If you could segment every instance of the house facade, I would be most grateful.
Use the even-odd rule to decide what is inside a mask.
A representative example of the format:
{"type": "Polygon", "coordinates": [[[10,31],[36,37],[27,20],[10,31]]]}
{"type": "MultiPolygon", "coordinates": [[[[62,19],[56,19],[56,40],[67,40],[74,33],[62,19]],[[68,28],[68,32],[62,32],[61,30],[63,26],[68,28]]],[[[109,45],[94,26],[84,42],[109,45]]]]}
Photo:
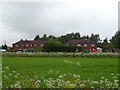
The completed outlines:
{"type": "Polygon", "coordinates": [[[42,47],[44,44],[48,42],[49,41],[43,40],[22,40],[21,38],[21,40],[13,44],[12,45],[12,49],[15,50],[24,50],[32,48],[42,47]]]}
{"type": "MultiPolygon", "coordinates": [[[[43,40],[22,40],[21,38],[21,40],[13,44],[12,49],[15,50],[23,50],[21,51],[29,49],[34,48],[42,47],[44,44],[48,42],[49,41],[43,40]]],[[[97,47],[95,43],[91,40],[70,40],[63,43],[66,45],[71,45],[82,46],[84,51],[95,52],[93,51],[97,50],[97,47]]]]}
{"type": "Polygon", "coordinates": [[[97,45],[91,40],[70,40],[66,42],[63,44],[68,45],[74,45],[83,47],[84,52],[85,51],[92,52],[96,52],[97,50],[97,45]]]}

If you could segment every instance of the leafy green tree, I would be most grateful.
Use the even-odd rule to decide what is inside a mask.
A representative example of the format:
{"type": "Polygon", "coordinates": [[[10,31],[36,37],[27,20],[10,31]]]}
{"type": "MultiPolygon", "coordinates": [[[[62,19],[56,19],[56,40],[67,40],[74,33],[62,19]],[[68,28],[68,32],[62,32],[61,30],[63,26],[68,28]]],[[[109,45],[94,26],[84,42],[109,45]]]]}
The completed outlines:
{"type": "Polygon", "coordinates": [[[2,45],[2,49],[8,50],[8,46],[5,44],[6,45],[2,45]]]}
{"type": "Polygon", "coordinates": [[[77,47],[78,51],[79,52],[83,51],[83,47],[79,46],[77,47]]]}
{"type": "Polygon", "coordinates": [[[62,46],[62,43],[59,41],[55,39],[52,39],[47,42],[49,43],[46,43],[43,47],[44,51],[49,52],[57,52],[61,51],[60,47],[62,46]]]}
{"type": "Polygon", "coordinates": [[[98,43],[102,42],[101,41],[99,34],[95,34],[94,36],[93,32],[90,37],[90,40],[94,41],[97,45],[98,47],[98,43]]]}
{"type": "Polygon", "coordinates": [[[72,40],[79,40],[81,36],[79,32],[75,32],[77,33],[69,33],[65,35],[60,36],[59,38],[58,36],[58,40],[60,40],[63,44],[65,41],[72,40]]]}
{"type": "Polygon", "coordinates": [[[98,47],[102,48],[104,53],[105,52],[106,52],[111,50],[112,48],[112,44],[108,42],[108,38],[105,38],[102,43],[98,43],[98,47]]]}
{"type": "Polygon", "coordinates": [[[40,40],[40,39],[39,35],[35,35],[37,36],[33,39],[36,40],[40,40]]]}
{"type": "Polygon", "coordinates": [[[115,48],[120,48],[120,30],[118,30],[115,34],[110,41],[112,44],[114,49],[115,48]]]}
{"type": "Polygon", "coordinates": [[[44,34],[43,37],[39,38],[42,40],[48,40],[47,34],[44,34]]]}

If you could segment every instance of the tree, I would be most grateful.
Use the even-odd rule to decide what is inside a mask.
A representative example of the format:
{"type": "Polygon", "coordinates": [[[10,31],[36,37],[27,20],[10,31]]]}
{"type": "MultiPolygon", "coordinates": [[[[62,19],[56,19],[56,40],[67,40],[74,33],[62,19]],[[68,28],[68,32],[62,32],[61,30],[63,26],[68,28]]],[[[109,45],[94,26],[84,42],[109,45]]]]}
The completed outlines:
{"type": "Polygon", "coordinates": [[[47,39],[47,34],[44,34],[42,38],[41,36],[41,40],[47,40],[48,38],[47,39]]]}
{"type": "Polygon", "coordinates": [[[100,41],[101,43],[101,40],[99,36],[99,34],[95,34],[95,36],[92,32],[90,39],[91,40],[95,42],[97,45],[100,41]]]}
{"type": "Polygon", "coordinates": [[[60,42],[56,39],[52,39],[47,42],[49,43],[46,43],[43,47],[44,51],[49,52],[60,52],[61,50],[62,43],[60,42]]]}
{"type": "Polygon", "coordinates": [[[5,44],[6,45],[2,45],[2,49],[8,50],[8,46],[5,44]]]}
{"type": "Polygon", "coordinates": [[[102,46],[103,52],[109,51],[110,50],[112,46],[111,45],[108,41],[108,38],[105,38],[103,41],[102,46]]]}
{"type": "Polygon", "coordinates": [[[113,39],[110,39],[111,44],[112,42],[113,48],[120,48],[120,30],[118,30],[112,38],[113,39]]]}
{"type": "Polygon", "coordinates": [[[39,35],[35,35],[37,36],[33,39],[36,40],[40,40],[40,39],[39,35]]]}

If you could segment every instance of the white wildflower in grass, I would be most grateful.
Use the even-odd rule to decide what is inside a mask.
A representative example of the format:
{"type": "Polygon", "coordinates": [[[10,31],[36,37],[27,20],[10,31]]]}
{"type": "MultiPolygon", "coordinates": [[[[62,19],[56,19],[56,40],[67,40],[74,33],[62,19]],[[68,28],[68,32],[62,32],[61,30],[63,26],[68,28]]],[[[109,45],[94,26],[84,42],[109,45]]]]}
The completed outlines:
{"type": "Polygon", "coordinates": [[[99,82],[97,81],[91,81],[91,83],[95,84],[99,84],[99,82]]]}
{"type": "Polygon", "coordinates": [[[52,69],[48,71],[48,74],[54,73],[52,69]]]}
{"type": "Polygon", "coordinates": [[[119,77],[120,75],[119,73],[118,73],[117,74],[119,77]]]}
{"type": "Polygon", "coordinates": [[[72,77],[77,78],[77,75],[75,74],[72,75],[74,76],[72,77]]]}
{"type": "Polygon", "coordinates": [[[114,80],[114,83],[118,82],[120,80],[114,80]]]}
{"type": "Polygon", "coordinates": [[[9,70],[9,67],[5,67],[6,70],[9,70]]]}
{"type": "Polygon", "coordinates": [[[79,67],[81,67],[80,63],[76,63],[77,67],[81,68],[79,67]]]}
{"type": "Polygon", "coordinates": [[[18,76],[20,76],[20,73],[15,74],[18,76]]]}
{"type": "Polygon", "coordinates": [[[63,77],[66,77],[68,75],[64,74],[63,73],[63,77]]]}
{"type": "Polygon", "coordinates": [[[77,82],[78,82],[81,80],[79,79],[74,80],[77,82]]]}
{"type": "Polygon", "coordinates": [[[0,87],[2,87],[2,81],[0,81],[0,87]]]}
{"type": "Polygon", "coordinates": [[[38,80],[34,83],[40,83],[40,80],[38,80]]]}
{"type": "Polygon", "coordinates": [[[66,84],[70,84],[71,82],[70,81],[66,81],[66,84]]]}
{"type": "Polygon", "coordinates": [[[81,83],[83,84],[78,85],[81,87],[85,87],[85,84],[81,83]]]}
{"type": "Polygon", "coordinates": [[[6,70],[2,70],[2,73],[6,72],[4,71],[6,70]]]}
{"type": "Polygon", "coordinates": [[[80,78],[79,74],[78,76],[77,74],[77,78],[80,78]]]}
{"type": "MultiPolygon", "coordinates": [[[[55,79],[49,76],[51,76],[51,73],[57,73],[52,71],[54,70],[49,70],[49,73],[46,78],[46,74],[45,76],[35,75],[29,75],[25,77],[21,75],[23,74],[17,73],[17,71],[8,71],[8,67],[6,68],[5,66],[4,70],[3,77],[3,82],[1,80],[0,85],[0,87],[6,88],[10,87],[11,88],[32,88],[30,87],[35,88],[87,88],[85,87],[94,88],[118,88],[118,84],[119,82],[118,78],[120,74],[117,74],[117,75],[113,73],[111,73],[112,77],[111,79],[108,79],[104,77],[100,77],[102,78],[98,81],[96,80],[92,80],[91,78],[85,79],[87,80],[82,80],[82,77],[81,79],[80,75],[68,73],[69,74],[62,74],[58,76],[59,77],[55,79]],[[13,79],[13,77],[16,77],[14,79],[15,79],[14,83],[10,83],[9,85],[5,85],[6,81],[9,81],[13,79]],[[2,84],[2,82],[3,83],[3,87],[2,84]],[[12,77],[10,76],[14,76],[12,77]]],[[[72,62],[72,66],[74,64],[75,66],[75,63],[72,62]]]]}
{"type": "Polygon", "coordinates": [[[15,74],[15,78],[18,78],[17,74],[16,76],[15,74]]]}
{"type": "Polygon", "coordinates": [[[12,76],[12,73],[9,73],[9,76],[12,76]]]}
{"type": "Polygon", "coordinates": [[[14,88],[14,85],[9,86],[12,88],[14,88]]]}
{"type": "Polygon", "coordinates": [[[8,76],[4,75],[4,79],[5,78],[8,76]]]}
{"type": "Polygon", "coordinates": [[[104,77],[101,77],[101,79],[104,79],[104,77]]]}
{"type": "Polygon", "coordinates": [[[72,64],[72,61],[68,60],[64,60],[63,62],[67,64],[72,64]]]}
{"type": "Polygon", "coordinates": [[[76,84],[70,84],[71,87],[74,88],[76,87],[76,84]]]}
{"type": "Polygon", "coordinates": [[[101,84],[105,81],[102,80],[100,80],[100,84],[101,84]]]}
{"type": "Polygon", "coordinates": [[[12,73],[15,73],[17,71],[12,71],[12,73]]]}
{"type": "Polygon", "coordinates": [[[59,78],[63,78],[62,74],[61,76],[60,74],[59,78]]]}
{"type": "Polygon", "coordinates": [[[111,73],[111,75],[114,75],[114,73],[111,73]]]}

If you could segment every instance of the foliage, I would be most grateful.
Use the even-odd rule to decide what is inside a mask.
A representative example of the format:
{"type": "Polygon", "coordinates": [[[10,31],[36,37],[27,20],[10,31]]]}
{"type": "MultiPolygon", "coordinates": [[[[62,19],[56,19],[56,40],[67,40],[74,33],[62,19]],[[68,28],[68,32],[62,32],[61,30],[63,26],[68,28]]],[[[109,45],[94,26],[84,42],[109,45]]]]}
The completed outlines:
{"type": "Polygon", "coordinates": [[[40,40],[40,39],[39,35],[35,35],[37,36],[33,39],[36,40],[40,40]]]}
{"type": "Polygon", "coordinates": [[[93,32],[90,37],[90,39],[96,43],[96,44],[100,42],[101,42],[101,40],[99,36],[99,34],[95,34],[94,36],[93,32]]]}
{"type": "Polygon", "coordinates": [[[114,48],[120,48],[120,30],[118,30],[115,35],[114,35],[110,41],[112,44],[114,48]]]}
{"type": "Polygon", "coordinates": [[[90,58],[96,57],[100,58],[101,57],[109,57],[107,58],[112,57],[118,57],[116,58],[120,57],[120,54],[116,53],[76,53],[78,52],[75,53],[71,52],[73,53],[59,52],[50,52],[52,53],[46,52],[38,52],[28,53],[24,53],[20,52],[22,53],[7,52],[3,52],[2,55],[2,56],[17,57],[92,57],[90,58]]]}
{"type": "MultiPolygon", "coordinates": [[[[59,41],[55,39],[51,39],[50,41],[43,46],[43,50],[47,52],[75,52],[77,50],[77,46],[73,45],[64,45],[59,41]]],[[[78,47],[78,50],[81,51],[82,51],[82,47],[78,47]]]]}
{"type": "Polygon", "coordinates": [[[5,44],[6,45],[2,45],[2,49],[8,50],[8,46],[5,44]]]}
{"type": "Polygon", "coordinates": [[[107,38],[106,38],[102,41],[104,42],[98,43],[98,47],[102,48],[103,52],[111,51],[113,46],[111,45],[113,44],[109,43],[107,38]]]}
{"type": "Polygon", "coordinates": [[[51,39],[51,40],[47,42],[49,43],[44,44],[43,49],[45,50],[43,51],[50,52],[60,52],[61,51],[62,43],[55,39],[51,39]]]}
{"type": "Polygon", "coordinates": [[[71,40],[80,40],[81,36],[79,32],[75,32],[77,33],[69,33],[65,35],[60,36],[58,39],[63,43],[66,41],[71,40]]]}

